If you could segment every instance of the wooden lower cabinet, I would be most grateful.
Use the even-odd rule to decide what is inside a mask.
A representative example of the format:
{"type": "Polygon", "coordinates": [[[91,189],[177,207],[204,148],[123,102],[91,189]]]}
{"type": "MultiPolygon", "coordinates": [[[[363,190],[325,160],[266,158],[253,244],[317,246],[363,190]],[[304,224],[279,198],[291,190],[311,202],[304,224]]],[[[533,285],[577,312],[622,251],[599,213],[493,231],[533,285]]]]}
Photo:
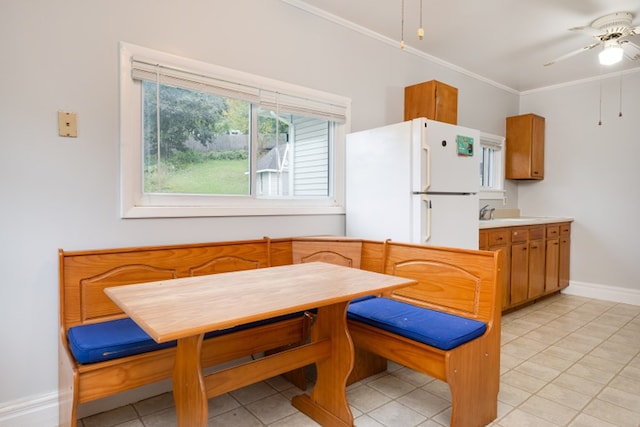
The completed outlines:
{"type": "Polygon", "coordinates": [[[570,271],[570,247],[571,223],[562,223],[560,226],[559,251],[559,264],[558,269],[559,285],[559,289],[564,289],[569,285],[570,271]]]}
{"type": "Polygon", "coordinates": [[[503,285],[502,306],[503,310],[512,308],[567,287],[569,283],[570,243],[570,223],[555,223],[544,225],[492,228],[480,230],[480,250],[503,250],[503,285]]]}
{"type": "Polygon", "coordinates": [[[510,271],[511,261],[511,255],[510,234],[508,229],[504,228],[500,228],[496,229],[492,229],[482,230],[480,233],[480,249],[494,251],[503,250],[502,265],[503,276],[502,289],[502,308],[504,309],[510,305],[510,291],[511,275],[510,271]]]}
{"type": "Polygon", "coordinates": [[[545,292],[552,292],[559,289],[559,266],[560,262],[559,257],[560,249],[559,251],[560,240],[559,225],[547,226],[546,237],[546,246],[545,269],[545,284],[544,288],[545,292]]]}
{"type": "Polygon", "coordinates": [[[528,293],[527,298],[532,299],[541,296],[545,293],[545,245],[544,237],[545,227],[543,226],[529,228],[529,261],[528,293]]]}

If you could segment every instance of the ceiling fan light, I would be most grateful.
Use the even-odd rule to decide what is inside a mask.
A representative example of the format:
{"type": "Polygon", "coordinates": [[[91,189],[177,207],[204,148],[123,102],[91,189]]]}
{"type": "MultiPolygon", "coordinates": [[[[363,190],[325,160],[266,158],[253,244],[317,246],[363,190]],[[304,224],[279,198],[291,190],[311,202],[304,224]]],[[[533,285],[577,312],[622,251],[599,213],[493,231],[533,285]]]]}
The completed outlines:
{"type": "Polygon", "coordinates": [[[613,46],[606,46],[599,54],[599,61],[601,65],[612,65],[621,61],[623,57],[623,49],[618,45],[613,46]]]}

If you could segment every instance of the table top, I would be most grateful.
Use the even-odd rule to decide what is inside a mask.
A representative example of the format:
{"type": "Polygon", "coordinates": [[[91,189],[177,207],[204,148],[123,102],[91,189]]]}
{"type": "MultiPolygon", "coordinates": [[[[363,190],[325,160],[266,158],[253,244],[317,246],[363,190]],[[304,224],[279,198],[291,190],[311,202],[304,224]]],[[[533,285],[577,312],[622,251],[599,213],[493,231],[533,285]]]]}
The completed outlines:
{"type": "Polygon", "coordinates": [[[163,342],[236,326],[277,316],[328,305],[409,285],[416,282],[410,279],[320,262],[315,262],[175,279],[107,288],[104,292],[157,342],[163,342]]]}

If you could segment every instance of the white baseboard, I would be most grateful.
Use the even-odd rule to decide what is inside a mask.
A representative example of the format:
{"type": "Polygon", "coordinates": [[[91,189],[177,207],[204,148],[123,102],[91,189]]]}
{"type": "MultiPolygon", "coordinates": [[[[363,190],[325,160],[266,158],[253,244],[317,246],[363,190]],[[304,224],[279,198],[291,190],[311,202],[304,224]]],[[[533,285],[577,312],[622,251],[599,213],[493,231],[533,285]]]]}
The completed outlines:
{"type": "Polygon", "coordinates": [[[58,393],[56,391],[48,393],[24,398],[0,405],[0,427],[22,427],[29,426],[54,427],[58,426],[58,393]]]}
{"type": "Polygon", "coordinates": [[[580,296],[597,299],[634,305],[640,305],[640,290],[636,289],[618,287],[584,282],[570,281],[570,285],[561,292],[565,294],[580,296]]]}

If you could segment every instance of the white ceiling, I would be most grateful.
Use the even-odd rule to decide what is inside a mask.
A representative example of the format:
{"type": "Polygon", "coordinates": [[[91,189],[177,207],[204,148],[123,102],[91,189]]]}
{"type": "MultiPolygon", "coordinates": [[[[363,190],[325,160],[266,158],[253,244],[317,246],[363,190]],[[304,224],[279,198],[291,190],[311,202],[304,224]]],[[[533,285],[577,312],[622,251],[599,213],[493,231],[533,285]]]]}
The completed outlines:
{"type": "MultiPolygon", "coordinates": [[[[408,53],[415,49],[498,84],[519,92],[630,70],[640,71],[640,60],[631,61],[625,58],[621,63],[605,67],[598,64],[600,46],[547,67],[543,64],[595,41],[588,33],[567,30],[573,27],[589,25],[594,20],[606,14],[625,11],[634,14],[633,26],[640,25],[640,0],[423,0],[423,24],[425,35],[423,40],[418,40],[416,33],[419,23],[420,0],[405,0],[405,14],[404,37],[408,53]]],[[[363,28],[384,39],[400,41],[402,0],[283,0],[289,3],[354,29],[363,28]]],[[[640,34],[627,39],[640,46],[640,34]]]]}

